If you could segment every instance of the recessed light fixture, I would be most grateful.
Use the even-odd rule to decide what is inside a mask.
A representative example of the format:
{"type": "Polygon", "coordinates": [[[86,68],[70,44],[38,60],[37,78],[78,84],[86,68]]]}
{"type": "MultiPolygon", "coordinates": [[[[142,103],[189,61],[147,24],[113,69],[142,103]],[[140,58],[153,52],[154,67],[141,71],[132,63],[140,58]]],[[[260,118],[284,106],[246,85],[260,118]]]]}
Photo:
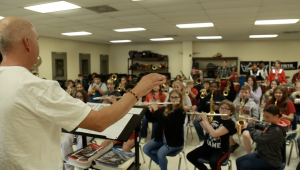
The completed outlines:
{"type": "Polygon", "coordinates": [[[212,27],[215,25],[212,23],[192,23],[190,24],[177,24],[176,26],[180,28],[191,28],[206,27],[212,27]]]}
{"type": "Polygon", "coordinates": [[[197,39],[222,39],[222,36],[197,36],[197,39]]]}
{"type": "Polygon", "coordinates": [[[300,20],[298,19],[284,19],[280,20],[259,20],[255,21],[255,25],[266,25],[281,24],[293,24],[298,22],[300,20]]]}
{"type": "Polygon", "coordinates": [[[6,18],[1,16],[0,15],[0,20],[4,18],[6,18]]]}
{"type": "Polygon", "coordinates": [[[70,3],[65,1],[60,1],[56,2],[48,3],[44,4],[32,6],[26,7],[23,8],[30,10],[42,13],[47,13],[61,11],[73,9],[81,8],[81,7],[70,3]]]}
{"type": "Polygon", "coordinates": [[[85,35],[89,35],[93,33],[82,31],[80,32],[74,32],[62,33],[62,35],[71,36],[76,36],[85,35]]]}
{"type": "Polygon", "coordinates": [[[147,29],[139,27],[138,27],[136,28],[130,28],[118,29],[114,29],[114,31],[119,32],[125,32],[138,31],[143,31],[147,29]]]}
{"type": "Polygon", "coordinates": [[[267,35],[250,35],[249,38],[273,38],[279,36],[276,34],[271,34],[267,35]]]}
{"type": "Polygon", "coordinates": [[[149,40],[153,41],[164,41],[175,40],[172,38],[153,38],[149,40]]]}
{"type": "Polygon", "coordinates": [[[119,43],[132,42],[131,40],[113,40],[109,42],[113,43],[119,43]]]}

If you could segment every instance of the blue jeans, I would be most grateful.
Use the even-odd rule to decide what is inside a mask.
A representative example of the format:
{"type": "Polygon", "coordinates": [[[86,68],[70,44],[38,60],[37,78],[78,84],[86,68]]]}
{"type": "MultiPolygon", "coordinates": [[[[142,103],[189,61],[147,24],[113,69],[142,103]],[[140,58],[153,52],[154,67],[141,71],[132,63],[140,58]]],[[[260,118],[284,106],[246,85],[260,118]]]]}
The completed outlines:
{"type": "Polygon", "coordinates": [[[169,153],[179,150],[182,150],[183,148],[183,146],[179,147],[167,147],[167,144],[165,144],[162,142],[157,142],[153,139],[147,143],[143,148],[144,153],[150,157],[154,162],[160,166],[161,170],[167,170],[167,165],[168,161],[166,157],[169,153]],[[152,154],[151,151],[155,149],[158,149],[157,154],[152,154]]]}
{"type": "Polygon", "coordinates": [[[194,119],[194,126],[198,135],[199,139],[200,140],[204,140],[205,138],[204,132],[203,129],[197,119],[194,119]]]}
{"type": "MultiPolygon", "coordinates": [[[[147,136],[148,121],[145,115],[144,114],[142,121],[141,137],[142,138],[146,138],[147,136]]],[[[155,136],[156,129],[157,125],[157,123],[152,123],[152,133],[151,138],[152,140],[155,136]]]]}
{"type": "Polygon", "coordinates": [[[265,170],[272,170],[277,169],[270,164],[264,159],[260,157],[255,153],[252,153],[248,154],[238,158],[236,161],[237,170],[260,170],[258,169],[265,170]]]}

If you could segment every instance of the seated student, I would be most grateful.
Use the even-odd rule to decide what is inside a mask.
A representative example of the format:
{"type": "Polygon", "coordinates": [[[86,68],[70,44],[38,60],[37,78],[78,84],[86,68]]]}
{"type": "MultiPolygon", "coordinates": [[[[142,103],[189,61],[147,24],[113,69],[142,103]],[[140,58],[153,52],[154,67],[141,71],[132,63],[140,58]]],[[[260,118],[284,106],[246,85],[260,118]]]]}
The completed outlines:
{"type": "Polygon", "coordinates": [[[233,82],[232,81],[228,79],[226,82],[225,88],[224,89],[222,93],[223,96],[225,90],[228,90],[228,95],[223,97],[227,98],[226,99],[232,102],[234,101],[237,95],[237,93],[234,88],[233,82]]]}
{"type": "MultiPolygon", "coordinates": [[[[210,95],[209,88],[210,81],[209,80],[205,80],[203,83],[203,88],[200,90],[199,91],[198,95],[196,97],[198,101],[198,108],[200,104],[203,99],[201,99],[201,95],[203,91],[205,96],[210,95]]],[[[199,108],[196,109],[199,110],[199,108]]]]}
{"type": "MultiPolygon", "coordinates": [[[[62,150],[63,154],[64,157],[69,154],[73,152],[73,140],[75,139],[77,142],[76,146],[78,150],[79,149],[83,147],[82,144],[82,136],[80,135],[76,135],[68,133],[66,133],[63,138],[61,145],[62,150]]],[[[76,98],[83,101],[85,103],[89,102],[89,99],[87,94],[84,90],[80,90],[75,92],[75,98],[76,98]]],[[[73,166],[65,163],[65,169],[68,170],[73,170],[76,168],[73,166]]],[[[87,137],[87,141],[93,140],[92,139],[92,137],[87,137]]]]}
{"type": "Polygon", "coordinates": [[[232,66],[231,68],[231,72],[232,72],[230,80],[233,82],[238,82],[239,80],[238,74],[237,71],[236,66],[232,66]]]}
{"type": "Polygon", "coordinates": [[[88,95],[89,95],[90,102],[96,103],[100,103],[103,101],[101,100],[93,100],[93,98],[98,97],[102,97],[106,91],[108,91],[106,84],[101,82],[101,76],[99,75],[95,75],[94,78],[94,82],[90,84],[88,91],[88,95]]]}
{"type": "Polygon", "coordinates": [[[89,87],[87,80],[84,78],[82,74],[78,74],[78,79],[82,80],[81,81],[81,83],[85,91],[88,91],[88,87],[89,87]]]}
{"type": "Polygon", "coordinates": [[[86,90],[84,89],[82,84],[78,83],[76,86],[76,91],[82,90],[86,90]]]}
{"type": "Polygon", "coordinates": [[[136,84],[136,81],[134,80],[132,75],[129,75],[128,78],[128,84],[136,84]]]}
{"type": "Polygon", "coordinates": [[[268,100],[265,106],[266,107],[270,104],[275,104],[275,101],[277,101],[277,102],[276,106],[279,107],[280,111],[280,112],[282,115],[282,119],[285,119],[291,122],[293,121],[294,117],[294,113],[296,113],[296,111],[294,105],[292,101],[288,99],[288,95],[285,87],[283,86],[277,86],[274,90],[272,97],[270,100],[268,100]]]}
{"type": "MultiPolygon", "coordinates": [[[[197,101],[196,97],[198,93],[198,92],[194,87],[194,81],[191,81],[191,80],[187,82],[187,87],[189,91],[189,94],[188,95],[192,103],[192,111],[196,111],[198,105],[198,101],[197,101]]],[[[190,115],[189,114],[190,118],[189,122],[190,126],[193,126],[194,116],[195,115],[190,115]]]]}
{"type": "Polygon", "coordinates": [[[232,102],[228,100],[223,100],[220,104],[219,110],[221,114],[224,114],[224,116],[214,116],[212,121],[213,122],[209,123],[206,113],[203,113],[203,115],[197,115],[197,121],[206,132],[206,135],[204,144],[187,154],[187,159],[196,167],[201,170],[207,170],[207,167],[202,163],[200,163],[196,160],[200,157],[203,157],[209,160],[209,163],[212,170],[219,170],[222,162],[226,159],[229,154],[229,137],[236,132],[234,123],[230,117],[234,112],[235,108],[232,102]]]}
{"type": "Polygon", "coordinates": [[[238,158],[236,161],[237,170],[252,170],[256,169],[267,170],[265,169],[271,170],[275,170],[279,168],[281,164],[283,158],[281,152],[282,147],[286,133],[291,122],[281,119],[280,109],[274,105],[270,104],[265,108],[263,112],[264,116],[264,120],[272,125],[261,124],[257,124],[253,119],[248,119],[248,126],[251,136],[252,140],[257,143],[257,149],[254,153],[250,153],[244,156],[238,158]]]}
{"type": "MultiPolygon", "coordinates": [[[[122,95],[117,91],[115,89],[115,81],[111,79],[110,79],[106,81],[108,82],[107,83],[108,91],[105,92],[103,96],[104,97],[110,96],[114,96],[117,97],[122,95]]],[[[111,103],[112,105],[112,99],[104,99],[102,103],[111,103]]]]}
{"type": "Polygon", "coordinates": [[[73,80],[67,80],[65,85],[66,85],[67,88],[66,91],[68,93],[72,96],[74,97],[76,91],[74,86],[75,84],[73,80]]]}
{"type": "MultiPolygon", "coordinates": [[[[244,84],[248,84],[251,88],[251,90],[249,98],[255,99],[254,100],[255,104],[256,103],[259,114],[260,116],[260,99],[262,95],[262,91],[257,82],[255,77],[253,75],[249,75],[251,76],[248,76],[246,80],[248,82],[244,84]]],[[[240,97],[240,94],[239,95],[240,97]]]]}
{"type": "MultiPolygon", "coordinates": [[[[114,88],[116,91],[118,86],[119,88],[119,82],[117,78],[115,81],[114,79],[115,86],[114,88]]],[[[112,73],[109,77],[109,79],[110,79],[114,78],[112,77],[113,75],[112,73]]]]}
{"type": "MultiPolygon", "coordinates": [[[[213,102],[214,100],[213,106],[212,108],[215,113],[219,113],[219,105],[221,102],[221,101],[225,100],[225,97],[218,93],[219,83],[219,82],[214,81],[212,82],[211,82],[209,87],[210,93],[211,94],[213,94],[213,102]]],[[[210,95],[208,96],[207,96],[201,101],[198,112],[202,112],[209,113],[210,111],[210,105],[211,95],[210,95]]],[[[199,123],[195,118],[194,123],[194,125],[200,141],[200,145],[197,146],[201,146],[203,144],[204,136],[205,138],[202,126],[201,127],[199,123]]]]}
{"type": "Polygon", "coordinates": [[[280,85],[280,83],[277,79],[273,79],[273,81],[272,79],[269,86],[269,90],[271,90],[267,92],[270,94],[265,93],[264,98],[264,102],[267,103],[267,101],[271,99],[273,94],[274,89],[278,86],[280,85]]]}
{"type": "MultiPolygon", "coordinates": [[[[190,99],[186,94],[186,92],[184,84],[180,81],[174,81],[172,85],[174,91],[175,89],[181,92],[182,96],[183,103],[183,107],[185,111],[190,111],[192,108],[192,104],[190,99]]],[[[188,123],[188,116],[187,114],[185,121],[185,125],[189,124],[188,123]]],[[[184,138],[186,142],[187,134],[188,133],[184,133],[184,138]]],[[[187,126],[184,126],[184,132],[187,132],[187,126]]],[[[169,99],[169,95],[168,95],[165,101],[168,101],[169,99]]],[[[167,106],[166,104],[165,106],[167,106]]]]}
{"type": "Polygon", "coordinates": [[[252,65],[252,70],[251,68],[247,74],[246,78],[250,76],[251,75],[255,77],[257,81],[257,83],[260,83],[264,81],[264,78],[262,76],[263,73],[257,68],[257,63],[253,62],[252,65]]]}
{"type": "Polygon", "coordinates": [[[165,107],[161,109],[158,109],[158,105],[154,104],[147,110],[145,114],[147,118],[150,122],[157,122],[157,126],[154,139],[147,143],[143,148],[144,153],[150,157],[154,162],[160,166],[161,170],[167,170],[167,155],[172,152],[183,148],[184,142],[183,131],[183,127],[186,114],[183,108],[183,97],[181,92],[177,90],[170,91],[170,98],[167,102],[179,102],[179,104],[170,104],[165,107]],[[150,152],[154,149],[158,149],[157,155],[150,152]],[[149,109],[153,109],[155,114],[151,113],[149,109]]]}
{"type": "MultiPolygon", "coordinates": [[[[161,85],[157,86],[155,86],[150,93],[146,95],[145,102],[151,103],[149,102],[164,102],[166,98],[166,96],[162,91],[161,85]]],[[[144,114],[142,121],[141,138],[140,144],[141,143],[145,143],[147,136],[148,121],[145,115],[144,114]]],[[[156,123],[152,123],[152,132],[151,139],[154,138],[155,134],[155,130],[157,125],[156,123]]],[[[159,109],[160,109],[165,106],[163,105],[158,105],[159,109]]],[[[153,109],[151,112],[154,113],[153,109]]]]}
{"type": "MultiPolygon", "coordinates": [[[[235,99],[233,103],[235,107],[235,113],[231,116],[232,120],[236,123],[239,117],[240,107],[241,101],[243,101],[243,105],[242,103],[243,108],[242,113],[243,111],[243,116],[247,117],[251,117],[258,120],[259,119],[258,112],[256,104],[253,99],[249,98],[251,89],[250,90],[250,86],[246,85],[245,85],[241,87],[241,98],[239,98],[235,99]]],[[[243,128],[242,126],[242,135],[244,143],[247,153],[251,153],[251,141],[250,134],[247,127],[247,123],[243,128]]],[[[230,152],[233,153],[239,146],[239,144],[235,142],[231,135],[230,140],[230,145],[231,143],[230,152]]]]}
{"type": "Polygon", "coordinates": [[[125,88],[128,83],[128,81],[126,77],[122,77],[121,80],[121,82],[120,82],[118,87],[120,88],[120,93],[122,96],[125,92],[126,88],[125,88]]]}

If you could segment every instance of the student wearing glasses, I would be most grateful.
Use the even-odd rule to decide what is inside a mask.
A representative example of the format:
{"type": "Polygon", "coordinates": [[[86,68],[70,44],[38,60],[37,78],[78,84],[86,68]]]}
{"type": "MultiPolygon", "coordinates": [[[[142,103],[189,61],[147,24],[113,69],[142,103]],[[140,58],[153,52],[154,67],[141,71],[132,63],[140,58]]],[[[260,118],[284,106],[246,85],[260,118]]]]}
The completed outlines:
{"type": "Polygon", "coordinates": [[[201,170],[204,170],[208,168],[202,163],[200,163],[196,160],[200,157],[203,157],[209,160],[209,163],[212,170],[219,170],[222,162],[226,159],[229,154],[229,137],[236,132],[235,127],[235,123],[231,120],[230,116],[234,113],[235,109],[233,103],[228,100],[223,100],[220,104],[219,110],[221,114],[224,114],[224,116],[214,116],[214,117],[211,123],[209,123],[206,113],[203,113],[201,116],[197,114],[197,119],[202,128],[206,131],[206,135],[204,144],[187,154],[187,159],[196,167],[201,170]]]}

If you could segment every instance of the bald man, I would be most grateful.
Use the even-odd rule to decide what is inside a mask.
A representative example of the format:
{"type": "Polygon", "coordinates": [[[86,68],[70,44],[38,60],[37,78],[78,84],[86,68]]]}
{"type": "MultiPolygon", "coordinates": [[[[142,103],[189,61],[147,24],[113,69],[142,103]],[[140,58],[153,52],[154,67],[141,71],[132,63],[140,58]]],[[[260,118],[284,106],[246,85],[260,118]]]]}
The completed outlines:
{"type": "Polygon", "coordinates": [[[147,94],[155,86],[165,83],[165,77],[158,74],[150,74],[142,78],[136,87],[132,91],[133,93],[125,96],[115,104],[98,111],[91,110],[88,106],[79,100],[73,98],[62,89],[56,81],[40,79],[32,74],[29,71],[37,61],[39,53],[38,35],[33,25],[25,19],[13,17],[6,17],[0,21],[0,50],[3,56],[3,60],[0,66],[0,149],[0,170],[62,170],[62,165],[60,144],[61,142],[61,127],[69,131],[77,127],[89,129],[101,132],[124,116],[133,106],[139,98],[147,94]]]}

